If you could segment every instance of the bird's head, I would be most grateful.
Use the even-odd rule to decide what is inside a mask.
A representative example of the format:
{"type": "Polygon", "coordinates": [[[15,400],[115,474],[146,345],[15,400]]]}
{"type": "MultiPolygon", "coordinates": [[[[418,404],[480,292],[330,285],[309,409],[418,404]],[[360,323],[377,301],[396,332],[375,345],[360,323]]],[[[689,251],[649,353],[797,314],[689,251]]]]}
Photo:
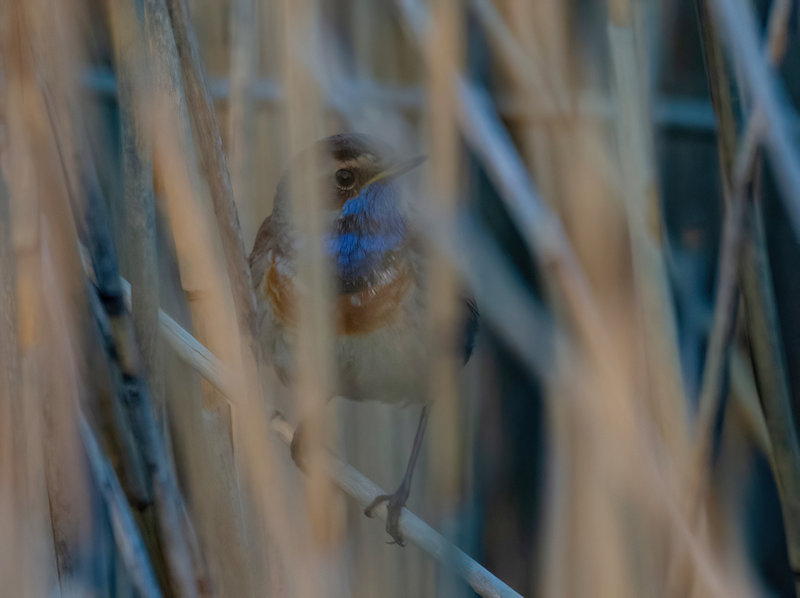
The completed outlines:
{"type": "Polygon", "coordinates": [[[273,213],[288,220],[290,209],[288,182],[299,176],[307,176],[310,167],[317,173],[316,187],[323,196],[316,204],[324,212],[325,232],[322,240],[325,253],[330,257],[342,293],[352,293],[372,284],[402,253],[407,238],[408,222],[408,205],[401,192],[401,176],[421,164],[425,160],[421,156],[399,160],[390,147],[378,139],[363,134],[341,134],[324,139],[297,156],[279,185],[273,213]]]}

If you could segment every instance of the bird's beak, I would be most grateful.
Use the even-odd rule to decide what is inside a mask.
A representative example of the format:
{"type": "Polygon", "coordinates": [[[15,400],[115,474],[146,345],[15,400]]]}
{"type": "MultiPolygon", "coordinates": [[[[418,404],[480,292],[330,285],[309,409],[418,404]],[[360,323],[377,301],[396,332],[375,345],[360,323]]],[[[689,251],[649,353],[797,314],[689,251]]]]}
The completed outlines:
{"type": "Polygon", "coordinates": [[[386,169],[373,177],[363,186],[366,187],[378,181],[388,182],[388,181],[404,174],[421,165],[428,157],[421,155],[402,160],[391,165],[386,169]]]}

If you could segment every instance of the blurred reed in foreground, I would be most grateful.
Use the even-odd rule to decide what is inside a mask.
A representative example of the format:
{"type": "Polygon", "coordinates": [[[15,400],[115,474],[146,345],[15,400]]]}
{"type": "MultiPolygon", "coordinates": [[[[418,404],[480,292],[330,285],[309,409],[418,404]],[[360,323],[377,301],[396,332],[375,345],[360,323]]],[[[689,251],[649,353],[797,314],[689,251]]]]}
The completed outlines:
{"type": "MultiPolygon", "coordinates": [[[[795,595],[800,577],[800,453],[795,412],[797,338],[779,267],[800,248],[800,162],[795,144],[796,116],[778,69],[792,73],[791,0],[771,0],[763,30],[744,1],[563,3],[552,0],[324,0],[3,0],[0,37],[3,76],[0,199],[0,578],[3,595],[140,597],[359,596],[718,596],[795,595]],[[409,547],[387,546],[384,525],[364,517],[363,508],[403,478],[420,411],[337,398],[336,324],[328,315],[336,278],[318,245],[298,242],[298,280],[304,292],[293,307],[298,323],[291,386],[278,380],[263,333],[264,320],[247,257],[282,176],[295,156],[321,138],[341,132],[364,132],[389,143],[399,156],[428,155],[428,161],[408,186],[416,242],[427,261],[426,331],[417,341],[429,350],[426,392],[435,400],[411,494],[398,526],[409,547]],[[671,187],[655,129],[659,54],[679,33],[656,18],[674,11],[692,15],[710,97],[719,169],[702,175],[720,183],[719,247],[688,258],[691,233],[675,241],[671,187]],[[474,354],[463,370],[450,350],[459,337],[458,298],[462,288],[474,296],[482,324],[474,354]],[[765,202],[771,184],[778,190],[788,238],[779,252],[765,202]],[[310,448],[304,473],[294,466],[289,450],[297,422],[313,412],[303,429],[310,448]],[[692,271],[713,263],[708,304],[690,302],[703,285],[692,271]],[[771,526],[773,538],[755,540],[751,520],[771,526]],[[772,495],[780,500],[780,517],[766,519],[772,495]]],[[[311,239],[325,234],[319,178],[291,174],[286,197],[297,229],[311,239]]],[[[388,505],[380,502],[373,513],[385,521],[388,505]]]]}

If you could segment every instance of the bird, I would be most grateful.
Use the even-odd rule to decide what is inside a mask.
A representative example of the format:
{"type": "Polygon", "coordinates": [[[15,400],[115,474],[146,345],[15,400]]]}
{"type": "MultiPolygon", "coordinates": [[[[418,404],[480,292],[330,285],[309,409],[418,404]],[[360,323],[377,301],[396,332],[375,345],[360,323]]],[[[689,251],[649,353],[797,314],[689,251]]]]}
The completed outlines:
{"type": "MultiPolygon", "coordinates": [[[[335,282],[332,303],[334,361],[339,386],[337,394],[356,401],[374,401],[401,405],[422,404],[422,410],[406,472],[396,493],[378,496],[364,511],[369,518],[380,503],[387,502],[386,531],[400,547],[405,544],[399,530],[400,513],[410,493],[413,472],[419,454],[432,402],[428,387],[430,357],[426,285],[426,258],[416,211],[404,193],[403,176],[420,165],[425,157],[399,158],[390,145],[373,136],[357,133],[343,133],[324,138],[297,154],[278,182],[272,211],[259,228],[249,260],[261,329],[261,342],[282,384],[291,388],[294,376],[292,352],[296,335],[297,252],[304,242],[292,221],[289,182],[291,176],[308,176],[309,163],[316,169],[322,201],[317,202],[326,223],[320,243],[335,282]]],[[[461,311],[461,333],[453,350],[465,365],[472,354],[480,316],[471,294],[463,292],[458,305],[461,311]]],[[[302,469],[302,421],[292,438],[291,451],[295,463],[302,469]]]]}

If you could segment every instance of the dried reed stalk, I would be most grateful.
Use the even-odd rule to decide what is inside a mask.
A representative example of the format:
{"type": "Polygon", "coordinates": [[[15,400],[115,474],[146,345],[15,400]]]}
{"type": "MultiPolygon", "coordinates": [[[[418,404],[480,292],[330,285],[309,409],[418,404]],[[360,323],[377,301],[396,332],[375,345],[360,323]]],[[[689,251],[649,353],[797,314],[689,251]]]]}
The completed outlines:
{"type": "MultiPolygon", "coordinates": [[[[458,392],[456,383],[461,356],[453,349],[459,347],[457,327],[460,323],[457,305],[455,273],[448,259],[434,246],[430,246],[427,276],[428,284],[429,333],[428,344],[431,349],[429,390],[431,399],[436,401],[438,412],[431,422],[432,429],[431,480],[436,487],[436,498],[445,512],[453,510],[460,499],[464,473],[459,466],[458,452],[462,446],[458,392]]],[[[426,54],[429,132],[428,142],[431,162],[429,187],[434,209],[445,218],[454,218],[457,202],[461,156],[457,122],[452,111],[454,89],[451,83],[452,73],[460,71],[464,49],[461,34],[463,16],[458,3],[451,0],[437,0],[431,4],[431,16],[425,42],[428,48],[426,54]]]]}
{"type": "Polygon", "coordinates": [[[247,238],[254,238],[258,222],[254,216],[255,186],[254,167],[256,159],[255,101],[253,95],[253,89],[258,73],[258,3],[254,0],[232,0],[231,5],[231,43],[230,96],[228,106],[228,163],[231,176],[231,185],[240,222],[244,222],[247,227],[247,238]]]}
{"type": "Polygon", "coordinates": [[[755,22],[751,9],[739,0],[713,0],[710,4],[712,15],[719,28],[720,36],[741,69],[742,75],[755,104],[761,105],[764,133],[763,143],[769,155],[786,210],[796,235],[800,238],[800,162],[793,148],[789,132],[791,128],[788,124],[785,105],[778,101],[776,75],[769,69],[760,49],[755,22]]]}
{"type": "MultiPolygon", "coordinates": [[[[557,103],[553,89],[544,72],[544,61],[536,39],[529,27],[529,23],[515,23],[520,27],[526,27],[519,32],[520,41],[518,41],[491,0],[472,0],[471,6],[486,32],[493,49],[502,57],[502,65],[508,72],[523,95],[526,104],[530,103],[538,111],[548,114],[557,114],[560,108],[557,103]]],[[[519,10],[528,8],[520,3],[519,10]]]]}
{"type": "MultiPolygon", "coordinates": [[[[403,536],[454,570],[467,581],[480,596],[495,598],[518,598],[519,595],[481,566],[451,544],[442,536],[405,508],[400,516],[400,529],[403,536]]],[[[361,507],[366,507],[378,494],[384,494],[384,491],[360,473],[333,455],[329,454],[324,457],[323,464],[326,474],[331,476],[344,491],[356,500],[361,507]]],[[[277,414],[272,420],[271,426],[285,444],[290,444],[295,430],[277,414]]],[[[374,513],[380,519],[385,521],[387,514],[387,506],[383,503],[375,508],[374,513]]]]}
{"type": "Polygon", "coordinates": [[[80,262],[77,251],[76,232],[69,211],[69,204],[62,180],[48,177],[45,162],[49,162],[52,174],[58,173],[58,161],[54,152],[38,155],[38,170],[40,179],[58,183],[58,187],[50,187],[43,193],[42,210],[42,287],[44,302],[43,327],[46,331],[47,342],[42,366],[49,374],[41,383],[42,395],[48,492],[52,529],[59,572],[59,583],[63,595],[81,591],[88,585],[91,572],[91,537],[89,533],[95,518],[91,510],[89,476],[80,440],[77,418],[77,406],[87,390],[85,374],[87,370],[80,333],[89,320],[80,262]]]}
{"type": "Polygon", "coordinates": [[[75,591],[85,579],[84,558],[90,516],[79,445],[75,433],[73,371],[69,371],[65,358],[71,348],[63,342],[63,323],[68,331],[76,322],[53,321],[52,312],[47,309],[55,301],[69,296],[69,308],[74,307],[74,285],[81,281],[53,280],[52,271],[44,268],[44,262],[52,255],[46,252],[45,241],[67,262],[75,246],[69,247],[69,215],[64,219],[65,199],[63,181],[47,120],[47,112],[41,92],[41,76],[53,65],[42,62],[51,58],[43,41],[47,27],[43,7],[35,3],[11,3],[5,4],[10,33],[3,46],[9,131],[12,235],[16,252],[18,339],[21,361],[20,395],[22,420],[13,422],[25,439],[20,443],[14,441],[19,468],[15,481],[24,493],[26,504],[19,504],[21,530],[20,543],[23,588],[30,596],[75,591]],[[43,227],[43,215],[62,226],[51,236],[53,229],[43,227]],[[53,378],[42,380],[40,371],[53,372],[53,378]]]}
{"type": "MultiPolygon", "coordinates": [[[[112,36],[117,52],[116,59],[119,65],[125,62],[125,67],[118,67],[122,119],[125,124],[123,135],[125,149],[123,154],[124,166],[127,170],[125,186],[128,201],[146,201],[145,197],[131,197],[148,193],[148,184],[144,178],[150,177],[149,192],[152,193],[152,169],[146,165],[149,161],[149,149],[137,144],[135,136],[139,115],[134,113],[136,104],[130,88],[133,82],[128,71],[134,62],[143,58],[137,55],[142,49],[136,45],[134,36],[136,23],[136,16],[133,10],[127,11],[127,4],[114,1],[110,5],[112,36]],[[132,156],[126,157],[132,151],[132,156]]],[[[114,443],[120,445],[118,461],[122,463],[122,483],[130,500],[141,507],[153,504],[152,481],[144,463],[143,448],[134,430],[128,409],[121,401],[122,396],[112,392],[111,402],[114,419],[114,429],[110,431],[114,443]]],[[[146,315],[154,299],[148,291],[143,291],[147,295],[141,298],[143,312],[139,324],[145,340],[155,352],[151,357],[157,357],[157,342],[147,335],[146,315]]],[[[79,195],[85,191],[100,193],[98,180],[85,180],[85,185],[94,188],[84,189],[84,183],[74,181],[73,202],[77,202],[76,209],[82,210],[83,199],[79,195]]],[[[141,245],[134,235],[134,231],[128,230],[129,234],[124,236],[127,245],[136,247],[132,251],[140,250],[139,260],[147,259],[147,239],[142,239],[141,245]]],[[[88,215],[88,219],[79,225],[84,229],[81,234],[85,241],[90,237],[87,228],[92,226],[93,215],[88,215]]],[[[131,265],[140,275],[146,277],[150,265],[140,263],[131,265]]],[[[106,247],[84,248],[89,255],[97,255],[106,247]]],[[[83,160],[91,159],[84,146],[81,153],[83,160]]],[[[112,362],[112,378],[121,375],[112,362]]],[[[138,222],[143,226],[148,223],[146,216],[138,222]]],[[[160,403],[156,411],[163,417],[160,403]]],[[[155,530],[151,530],[149,538],[153,537],[155,530]]],[[[116,386],[120,388],[120,381],[116,379],[116,386]]],[[[161,366],[149,363],[157,369],[161,366]]],[[[157,296],[155,306],[158,310],[157,296]]]]}
{"type": "MultiPolygon", "coordinates": [[[[657,511],[670,519],[676,529],[681,544],[688,549],[703,575],[703,581],[715,594],[720,595],[725,587],[701,546],[688,528],[678,508],[676,480],[670,478],[668,483],[659,476],[651,441],[637,425],[620,378],[615,377],[621,370],[584,274],[556,218],[539,200],[511,142],[497,118],[486,95],[455,77],[454,83],[458,89],[458,107],[462,130],[469,144],[483,163],[534,252],[534,256],[563,292],[569,313],[574,320],[581,340],[598,371],[603,396],[608,401],[607,412],[597,412],[596,405],[583,401],[582,405],[590,407],[598,418],[596,428],[603,429],[602,419],[611,415],[616,419],[607,427],[614,432],[602,436],[614,451],[612,459],[621,458],[624,463],[633,457],[626,439],[635,439],[636,453],[640,447],[648,449],[640,456],[646,461],[633,464],[631,471],[638,471],[657,481],[665,493],[650,496],[657,511]]],[[[423,8],[413,0],[399,0],[398,4],[412,32],[419,36],[426,30],[427,17],[423,8]]]]}
{"type": "MultiPolygon", "coordinates": [[[[106,347],[110,357],[124,375],[117,390],[127,407],[147,464],[148,472],[152,477],[159,531],[159,541],[169,567],[170,581],[179,596],[205,596],[208,586],[204,565],[199,557],[192,526],[188,518],[169,460],[168,452],[150,401],[149,390],[145,382],[131,322],[122,298],[115,252],[106,210],[91,162],[87,154],[82,123],[73,103],[75,97],[58,78],[71,71],[48,64],[43,74],[43,88],[48,107],[48,115],[63,167],[62,175],[67,184],[75,220],[78,224],[92,258],[95,280],[109,320],[106,326],[111,335],[106,347]]],[[[56,49],[48,58],[57,66],[59,53],[56,49]]],[[[105,318],[106,312],[94,314],[99,318],[105,318]]]]}
{"type": "MultiPolygon", "coordinates": [[[[800,448],[794,422],[791,396],[789,391],[778,318],[760,206],[756,200],[748,203],[747,218],[748,226],[746,231],[739,274],[745,304],[749,337],[761,402],[772,449],[770,455],[780,494],[784,520],[790,564],[796,578],[796,593],[800,596],[800,583],[798,573],[800,569],[800,465],[800,448]]],[[[774,65],[779,64],[785,51],[792,1],[788,0],[776,0],[770,10],[766,51],[769,61],[774,65]]],[[[744,136],[743,145],[762,124],[759,116],[765,109],[757,99],[744,136]]]]}
{"type": "MultiPolygon", "coordinates": [[[[568,62],[568,44],[570,36],[566,26],[566,16],[567,10],[563,4],[553,0],[531,3],[521,0],[513,0],[510,5],[514,30],[531,63],[538,60],[540,65],[530,68],[542,70],[557,107],[556,113],[567,117],[545,121],[534,118],[527,122],[534,125],[527,129],[521,143],[524,155],[528,157],[538,187],[543,198],[558,211],[565,209],[565,186],[570,183],[565,175],[565,166],[572,158],[568,149],[576,132],[575,127],[577,123],[573,120],[574,101],[577,97],[568,81],[573,70],[568,62]]],[[[528,94],[527,102],[533,98],[528,94]]]]}
{"type": "MultiPolygon", "coordinates": [[[[4,173],[0,173],[0,529],[6,539],[0,551],[0,578],[6,580],[6,589],[14,595],[26,596],[24,573],[25,540],[22,536],[24,527],[28,522],[25,479],[21,477],[25,471],[24,454],[23,421],[20,400],[20,356],[18,350],[16,269],[9,196],[4,173]]],[[[8,154],[7,148],[1,148],[4,160],[8,154]]]]}
{"type": "MultiPolygon", "coordinates": [[[[169,4],[177,46],[186,85],[186,96],[200,154],[201,166],[208,184],[216,215],[237,317],[242,360],[238,365],[246,392],[237,406],[242,415],[233,414],[241,449],[235,454],[243,460],[241,471],[246,472],[246,482],[253,491],[257,516],[266,523],[268,534],[266,541],[271,561],[278,559],[278,563],[270,562],[270,573],[276,572],[276,567],[306,567],[308,575],[294,576],[290,581],[301,595],[309,595],[321,578],[311,572],[315,566],[301,551],[306,536],[298,530],[290,528],[289,512],[282,493],[274,489],[285,486],[286,480],[280,478],[281,471],[275,467],[269,456],[273,453],[267,443],[268,428],[263,409],[264,394],[261,385],[261,350],[255,307],[255,299],[249,269],[243,249],[242,237],[212,102],[185,2],[170,0],[169,4]]],[[[275,584],[279,582],[271,576],[270,583],[275,584]]]]}
{"type": "MultiPolygon", "coordinates": [[[[307,420],[308,454],[319,456],[323,446],[335,441],[336,425],[330,422],[331,416],[322,412],[335,387],[333,331],[329,308],[333,290],[333,280],[323,257],[321,240],[324,229],[322,200],[326,197],[320,184],[318,155],[311,152],[299,168],[290,171],[288,188],[291,198],[291,225],[299,238],[308,240],[296,255],[298,287],[303,289],[296,299],[298,323],[293,357],[295,366],[294,397],[307,420]]],[[[319,55],[319,48],[314,41],[317,36],[318,3],[314,0],[285,0],[280,4],[284,26],[282,76],[286,91],[286,112],[289,156],[296,156],[323,136],[322,106],[311,65],[319,55]]],[[[323,461],[311,456],[306,479],[306,492],[313,533],[319,542],[339,541],[344,534],[343,504],[324,473],[323,461]]]]}
{"type": "Polygon", "coordinates": [[[256,317],[256,302],[231,183],[213,104],[208,88],[196,38],[190,22],[186,0],[169,0],[168,4],[185,88],[185,100],[198,148],[201,169],[208,185],[216,216],[241,334],[250,344],[250,352],[260,355],[256,317]]]}
{"type": "MultiPolygon", "coordinates": [[[[348,59],[345,42],[330,25],[325,28],[323,58],[314,72],[325,102],[343,122],[337,128],[370,134],[390,143],[401,157],[419,151],[418,126],[411,127],[408,122],[359,94],[348,94],[348,79],[366,88],[376,82],[393,86],[420,78],[416,56],[407,61],[410,50],[398,28],[388,0],[351,0],[348,4],[349,25],[346,35],[352,45],[352,61],[348,59]]],[[[419,419],[417,409],[391,410],[382,405],[337,401],[330,406],[336,409],[343,458],[357,469],[379,479],[392,490],[405,473],[419,419]]],[[[422,552],[395,549],[375,550],[385,537],[384,527],[363,516],[356,504],[350,504],[348,511],[348,540],[354,546],[351,569],[354,597],[368,598],[377,594],[392,598],[402,598],[430,585],[435,562],[422,552]]],[[[415,475],[414,489],[407,504],[433,504],[435,500],[427,490],[436,488],[428,483],[430,450],[424,447],[415,475]]],[[[425,99],[424,93],[419,93],[420,107],[425,99]]]]}
{"type": "MultiPolygon", "coordinates": [[[[730,88],[721,48],[705,9],[705,3],[701,2],[700,11],[706,67],[708,72],[712,100],[719,124],[718,142],[721,174],[726,204],[716,285],[714,313],[704,365],[695,434],[695,447],[693,469],[690,484],[690,517],[696,522],[710,475],[710,461],[714,424],[722,401],[723,383],[727,378],[730,345],[732,341],[738,302],[738,288],[736,284],[736,273],[739,261],[746,190],[741,184],[735,188],[733,167],[736,160],[736,129],[731,102],[730,88]]],[[[686,576],[680,574],[681,583],[685,583],[686,576]]]]}
{"type": "MultiPolygon", "coordinates": [[[[572,136],[572,129],[536,120],[544,113],[566,115],[568,107],[559,103],[567,98],[557,98],[552,79],[562,75],[547,68],[535,24],[539,24],[539,30],[553,27],[551,6],[543,3],[536,6],[522,0],[510,2],[508,8],[509,18],[516,37],[490,0],[473,0],[472,6],[489,38],[489,42],[499,57],[501,64],[511,77],[513,85],[526,104],[536,107],[536,111],[527,113],[522,125],[524,154],[545,199],[555,209],[565,209],[563,190],[559,174],[564,164],[557,164],[555,148],[556,135],[572,136]]],[[[544,558],[536,558],[532,592],[541,591],[548,596],[561,596],[567,591],[563,585],[570,582],[566,572],[572,559],[568,552],[572,528],[570,524],[575,493],[570,491],[576,472],[566,464],[572,437],[568,429],[569,421],[562,396],[556,396],[560,386],[552,384],[548,386],[548,421],[551,427],[548,436],[548,465],[544,513],[548,513],[539,544],[544,558]]],[[[546,285],[549,306],[557,313],[564,304],[555,285],[546,285]]],[[[571,161],[567,169],[574,170],[571,161]]]]}
{"type": "Polygon", "coordinates": [[[730,356],[730,385],[736,408],[742,412],[742,419],[745,423],[754,445],[767,457],[774,471],[776,467],[770,434],[768,429],[752,367],[751,358],[740,348],[736,347],[730,356]]]}
{"type": "Polygon", "coordinates": [[[245,447],[237,456],[245,460],[246,465],[240,473],[245,472],[259,503],[255,508],[259,517],[271,520],[272,534],[282,527],[282,508],[266,508],[269,501],[276,496],[267,489],[272,475],[269,458],[268,429],[262,403],[267,397],[262,386],[261,366],[263,361],[256,312],[256,301],[250,271],[245,252],[241,229],[213,103],[209,91],[197,41],[184,0],[170,0],[168,4],[185,86],[185,98],[199,155],[201,170],[208,185],[224,256],[237,321],[241,363],[233,365],[241,368],[241,381],[243,393],[239,395],[240,418],[234,417],[234,428],[240,431],[234,434],[245,447]]]}
{"type": "Polygon", "coordinates": [[[3,418],[0,450],[2,483],[1,523],[7,546],[2,553],[2,579],[7,580],[9,593],[31,598],[45,592],[57,590],[57,570],[46,498],[43,456],[40,449],[43,440],[41,420],[38,416],[39,399],[35,391],[36,344],[39,334],[36,320],[41,297],[36,293],[40,252],[37,221],[38,198],[29,140],[23,116],[23,102],[30,80],[19,66],[26,63],[17,55],[23,51],[15,9],[5,4],[3,12],[4,115],[8,144],[3,153],[4,174],[9,177],[9,189],[3,180],[0,202],[2,225],[0,232],[2,291],[0,308],[2,312],[0,355],[2,374],[0,414],[3,418]]]}
{"type": "MultiPolygon", "coordinates": [[[[236,327],[214,230],[212,208],[203,191],[203,183],[198,169],[189,113],[185,97],[179,55],[168,8],[164,0],[149,0],[145,5],[145,21],[155,81],[151,113],[153,117],[151,128],[155,145],[154,160],[159,181],[162,186],[177,251],[181,281],[191,310],[193,326],[199,339],[209,350],[230,365],[237,376],[241,375],[239,345],[236,327]]],[[[204,385],[201,427],[192,438],[188,429],[184,435],[187,451],[196,451],[205,457],[205,462],[193,460],[190,472],[197,495],[203,541],[215,582],[226,595],[252,596],[254,568],[250,566],[251,544],[247,533],[254,527],[248,524],[233,444],[230,406],[222,395],[209,385],[204,385]]]]}
{"type": "MultiPolygon", "coordinates": [[[[714,27],[704,5],[702,10],[704,39],[713,101],[719,122],[719,146],[723,184],[727,197],[727,207],[720,258],[715,316],[704,373],[697,433],[695,476],[700,479],[708,465],[713,424],[721,399],[721,381],[727,360],[725,351],[734,327],[737,270],[745,297],[748,327],[765,417],[771,440],[772,458],[783,506],[790,560],[793,570],[800,571],[800,538],[796,532],[800,515],[796,505],[800,504],[800,446],[794,427],[774,301],[759,208],[750,191],[755,165],[759,159],[757,145],[763,117],[763,104],[757,99],[737,152],[736,127],[722,50],[714,32],[714,27]],[[746,231],[744,225],[745,213],[750,217],[746,231]],[[740,257],[739,248],[743,242],[744,247],[740,257]]],[[[774,64],[780,61],[785,48],[790,2],[779,0],[771,6],[766,47],[767,57],[774,64]]],[[[696,502],[702,499],[702,481],[693,487],[696,502]]]]}
{"type": "Polygon", "coordinates": [[[152,479],[159,531],[158,535],[169,571],[169,583],[176,596],[207,596],[210,586],[199,551],[193,527],[187,516],[186,509],[170,462],[167,448],[151,402],[135,340],[132,321],[126,309],[110,229],[110,223],[99,188],[88,187],[85,215],[91,215],[87,243],[90,250],[98,295],[103,302],[94,313],[101,329],[108,331],[109,336],[104,339],[110,359],[121,370],[120,385],[114,390],[126,404],[146,460],[148,471],[152,479]]]}
{"type": "MultiPolygon", "coordinates": [[[[800,489],[800,449],[794,422],[791,396],[788,386],[787,375],[770,267],[761,213],[758,206],[751,206],[748,212],[749,222],[739,275],[746,311],[748,332],[758,390],[772,450],[771,459],[781,500],[790,565],[793,571],[800,571],[800,489]]],[[[797,592],[800,596],[800,588],[796,586],[797,592]]]]}
{"type": "MultiPolygon", "coordinates": [[[[700,8],[707,67],[711,84],[712,99],[719,123],[719,149],[722,179],[727,207],[723,233],[714,318],[706,360],[697,426],[698,445],[703,446],[706,457],[710,441],[712,421],[721,402],[722,382],[727,360],[725,356],[733,330],[736,307],[736,270],[742,271],[739,256],[739,248],[743,240],[744,213],[755,200],[746,196],[753,181],[756,164],[759,159],[757,146],[761,121],[760,108],[756,106],[754,113],[747,122],[740,147],[737,152],[737,134],[729,83],[722,50],[706,7],[704,2],[700,8]]],[[[767,51],[776,51],[769,58],[774,62],[779,61],[785,44],[779,40],[785,39],[790,3],[785,0],[778,0],[771,8],[767,51]]]]}
{"type": "Polygon", "coordinates": [[[655,178],[651,136],[645,99],[640,81],[630,2],[626,0],[609,0],[608,35],[612,56],[618,106],[616,129],[622,181],[622,195],[626,209],[633,262],[647,366],[648,390],[654,415],[673,459],[679,464],[687,462],[689,445],[687,404],[678,348],[677,327],[665,264],[662,243],[663,228],[660,201],[655,178]]]}
{"type": "Polygon", "coordinates": [[[123,218],[122,253],[127,257],[132,285],[131,311],[137,340],[142,356],[157,414],[162,423],[166,423],[165,380],[163,353],[159,332],[159,279],[152,166],[152,143],[147,131],[147,118],[142,109],[150,87],[146,62],[146,47],[140,19],[132,4],[118,0],[110,0],[109,8],[117,78],[117,100],[119,104],[123,170],[123,218]]]}
{"type": "MultiPolygon", "coordinates": [[[[231,402],[235,402],[242,392],[239,383],[227,367],[220,361],[204,346],[179,325],[175,320],[163,311],[159,309],[159,328],[163,339],[185,363],[200,373],[231,402]]],[[[126,303],[130,308],[131,298],[131,284],[122,278],[121,282],[126,303]]]]}
{"type": "Polygon", "coordinates": [[[141,598],[161,598],[162,595],[144,542],[129,504],[113,468],[101,450],[97,438],[82,413],[79,418],[79,428],[94,479],[102,494],[108,511],[115,540],[123,561],[137,591],[141,598]]]}

